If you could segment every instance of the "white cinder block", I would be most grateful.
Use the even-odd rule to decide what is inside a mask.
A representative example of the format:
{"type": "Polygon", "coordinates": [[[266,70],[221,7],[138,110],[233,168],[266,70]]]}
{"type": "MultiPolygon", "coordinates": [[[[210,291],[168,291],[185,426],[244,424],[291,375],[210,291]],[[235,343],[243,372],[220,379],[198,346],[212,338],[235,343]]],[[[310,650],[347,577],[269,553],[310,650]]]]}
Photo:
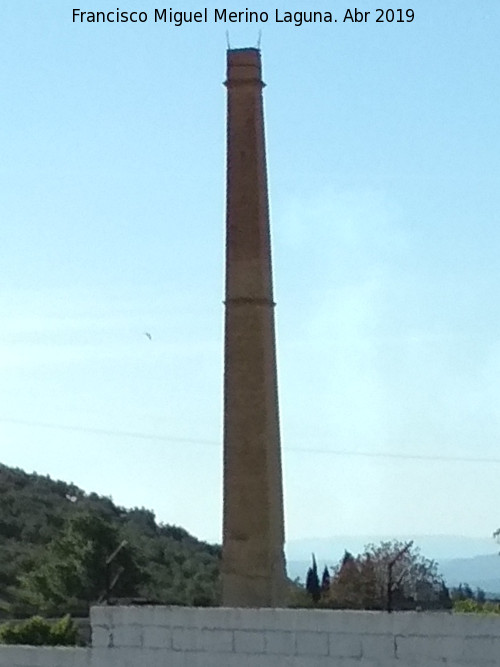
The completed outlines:
{"type": "Polygon", "coordinates": [[[21,664],[30,664],[32,661],[34,665],[36,661],[36,654],[42,650],[33,647],[15,646],[0,647],[0,650],[2,656],[6,655],[6,659],[2,659],[2,664],[9,665],[18,663],[21,664]]]}
{"type": "Polygon", "coordinates": [[[393,620],[394,614],[388,614],[384,612],[368,611],[343,610],[331,612],[329,632],[336,633],[360,635],[371,634],[391,634],[393,630],[393,620]]]}
{"type": "MultiPolygon", "coordinates": [[[[293,658],[282,656],[273,656],[261,654],[214,653],[188,653],[187,656],[187,662],[181,667],[296,667],[293,663],[289,661],[293,658]]],[[[164,667],[171,667],[170,662],[164,667]]]]}
{"type": "Polygon", "coordinates": [[[442,615],[447,619],[448,625],[445,632],[441,632],[442,635],[453,635],[461,637],[468,636],[475,636],[479,637],[490,636],[500,637],[499,626],[499,615],[464,614],[442,615]]]}
{"type": "Polygon", "coordinates": [[[146,648],[165,648],[172,649],[172,630],[168,627],[151,626],[149,627],[144,627],[143,632],[143,646],[146,648]]]}
{"type": "Polygon", "coordinates": [[[359,658],[363,655],[361,639],[360,637],[352,634],[341,634],[329,633],[329,655],[333,657],[348,658],[359,658]]]}
{"type": "Polygon", "coordinates": [[[229,630],[207,630],[201,630],[201,643],[203,650],[211,652],[232,652],[234,649],[234,642],[233,631],[229,630]]]}
{"type": "Polygon", "coordinates": [[[281,630],[270,632],[265,632],[265,652],[269,654],[294,655],[296,651],[295,633],[281,630]]]}
{"type": "Polygon", "coordinates": [[[393,621],[392,631],[394,635],[411,636],[417,636],[419,635],[431,637],[436,636],[463,636],[464,630],[461,626],[460,619],[456,616],[446,612],[405,612],[403,613],[394,613],[390,614],[393,621]]]}
{"type": "Polygon", "coordinates": [[[148,623],[147,612],[146,608],[130,606],[117,606],[115,607],[108,607],[108,616],[109,620],[102,623],[111,627],[118,627],[122,625],[130,625],[148,623]]]}
{"type": "Polygon", "coordinates": [[[90,650],[81,648],[50,648],[41,648],[37,650],[37,660],[34,664],[38,667],[53,667],[57,664],[57,667],[87,667],[90,663],[90,650]]]}
{"type": "Polygon", "coordinates": [[[0,646],[0,667],[17,667],[17,665],[29,665],[33,657],[28,654],[29,649],[23,647],[13,646],[0,646]]]}
{"type": "Polygon", "coordinates": [[[395,640],[393,636],[383,635],[363,635],[361,639],[362,651],[362,658],[375,659],[382,661],[388,658],[396,658],[396,651],[395,640]]]}
{"type": "Polygon", "coordinates": [[[202,630],[186,628],[174,628],[172,631],[172,650],[191,651],[228,652],[233,651],[233,631],[227,630],[202,630]]]}
{"type": "Polygon", "coordinates": [[[111,632],[108,627],[92,625],[91,641],[93,647],[110,647],[112,638],[111,632]]]}
{"type": "Polygon", "coordinates": [[[91,667],[91,660],[92,650],[87,648],[88,649],[81,649],[74,653],[73,663],[72,667],[91,667]]]}
{"type": "Polygon", "coordinates": [[[139,625],[121,625],[113,628],[112,633],[112,640],[113,646],[118,648],[123,647],[138,647],[142,646],[142,634],[143,628],[139,625]]]}
{"type": "Polygon", "coordinates": [[[93,651],[91,667],[163,667],[164,665],[170,667],[169,657],[166,651],[151,649],[127,647],[129,648],[111,649],[100,649],[93,651]]]}
{"type": "Polygon", "coordinates": [[[97,605],[90,608],[90,617],[91,625],[94,626],[102,625],[103,626],[109,626],[114,624],[113,607],[102,605],[97,605]]]}
{"type": "Polygon", "coordinates": [[[329,635],[325,632],[315,632],[299,631],[296,636],[296,650],[298,655],[328,655],[329,647],[329,635]]]}
{"type": "MultiPolygon", "coordinates": [[[[216,627],[229,629],[252,630],[257,630],[274,629],[280,622],[280,615],[283,610],[266,608],[253,608],[249,609],[243,608],[237,608],[233,609],[225,608],[210,610],[214,612],[213,617],[218,619],[219,623],[216,627]]],[[[209,627],[205,622],[204,627],[209,627]]]]}
{"type": "Polygon", "coordinates": [[[486,664],[488,660],[492,661],[495,657],[500,664],[500,636],[494,637],[479,637],[465,637],[463,643],[463,651],[461,661],[472,664],[486,664]]]}
{"type": "MultiPolygon", "coordinates": [[[[292,667],[345,667],[341,659],[333,661],[331,657],[325,656],[296,656],[293,658],[292,667]]],[[[358,661],[355,667],[365,667],[358,661]]],[[[351,667],[351,665],[347,666],[351,667]]]]}
{"type": "MultiPolygon", "coordinates": [[[[205,608],[197,610],[196,619],[196,625],[190,627],[196,627],[208,629],[223,629],[227,630],[236,629],[252,629],[252,623],[248,621],[248,616],[252,616],[251,612],[259,610],[232,608],[205,608]],[[241,617],[247,611],[246,618],[241,617]]],[[[180,625],[176,620],[175,626],[180,625]]]]}
{"type": "Polygon", "coordinates": [[[1,667],[90,667],[90,650],[82,648],[27,647],[14,646],[0,646],[0,663],[1,667]]]}
{"type": "Polygon", "coordinates": [[[326,632],[335,630],[335,622],[338,612],[330,610],[305,610],[297,609],[295,610],[289,610],[293,612],[289,617],[285,613],[281,617],[283,623],[281,623],[279,629],[287,630],[322,631],[326,632]],[[304,613],[306,611],[309,613],[304,613]]]}
{"type": "Polygon", "coordinates": [[[455,637],[420,637],[396,637],[396,657],[401,660],[414,660],[425,662],[426,659],[431,659],[451,662],[460,660],[463,654],[463,639],[459,639],[455,637]]]}
{"type": "Polygon", "coordinates": [[[189,628],[176,627],[172,629],[172,646],[173,650],[184,651],[198,651],[202,650],[201,643],[200,630],[189,628]]]}
{"type": "Polygon", "coordinates": [[[236,653],[243,653],[258,654],[264,653],[265,647],[264,631],[257,631],[235,630],[234,633],[234,649],[236,653]]]}
{"type": "Polygon", "coordinates": [[[116,656],[123,655],[126,649],[111,649],[103,647],[93,647],[91,654],[91,667],[114,667],[117,663],[114,658],[115,654],[116,656]]]}

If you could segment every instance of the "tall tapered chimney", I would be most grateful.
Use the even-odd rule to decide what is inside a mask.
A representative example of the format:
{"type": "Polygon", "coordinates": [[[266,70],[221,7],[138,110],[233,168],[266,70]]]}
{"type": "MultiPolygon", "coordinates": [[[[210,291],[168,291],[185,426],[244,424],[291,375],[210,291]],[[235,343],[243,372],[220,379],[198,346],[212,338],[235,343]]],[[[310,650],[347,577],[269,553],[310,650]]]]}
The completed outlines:
{"type": "Polygon", "coordinates": [[[239,607],[283,606],[286,598],[286,575],[284,555],[284,520],[278,398],[269,215],[262,90],[260,50],[253,48],[227,50],[227,173],[224,414],[224,485],[222,578],[224,606],[239,607]]]}

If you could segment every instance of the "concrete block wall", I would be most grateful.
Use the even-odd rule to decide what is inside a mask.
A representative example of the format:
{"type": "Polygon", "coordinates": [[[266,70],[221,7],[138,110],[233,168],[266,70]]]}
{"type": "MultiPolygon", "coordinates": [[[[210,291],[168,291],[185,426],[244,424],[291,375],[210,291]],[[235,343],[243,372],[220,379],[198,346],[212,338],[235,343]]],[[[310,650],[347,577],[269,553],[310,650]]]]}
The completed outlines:
{"type": "Polygon", "coordinates": [[[94,607],[91,613],[93,644],[91,648],[66,648],[0,647],[0,667],[444,667],[500,667],[500,618],[494,617],[440,613],[395,613],[315,610],[259,609],[206,609],[171,607],[94,607]]]}
{"type": "Polygon", "coordinates": [[[0,667],[91,667],[91,649],[73,648],[10,646],[0,646],[0,667]]]}
{"type": "Polygon", "coordinates": [[[165,607],[97,607],[92,610],[93,646],[93,667],[155,667],[163,665],[167,667],[386,667],[500,667],[500,618],[440,613],[396,613],[314,610],[262,609],[208,609],[165,607]]]}

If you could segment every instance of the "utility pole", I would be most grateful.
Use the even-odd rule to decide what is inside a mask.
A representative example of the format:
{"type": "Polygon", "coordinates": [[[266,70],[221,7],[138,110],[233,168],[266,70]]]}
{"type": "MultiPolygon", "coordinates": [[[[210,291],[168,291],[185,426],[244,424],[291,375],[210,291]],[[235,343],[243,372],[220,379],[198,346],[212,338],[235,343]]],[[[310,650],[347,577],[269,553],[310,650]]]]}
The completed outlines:
{"type": "Polygon", "coordinates": [[[390,613],[392,612],[392,600],[393,588],[392,571],[395,564],[411,547],[413,545],[413,541],[411,541],[406,544],[404,548],[399,551],[393,559],[389,562],[388,567],[387,599],[387,612],[390,613]]]}

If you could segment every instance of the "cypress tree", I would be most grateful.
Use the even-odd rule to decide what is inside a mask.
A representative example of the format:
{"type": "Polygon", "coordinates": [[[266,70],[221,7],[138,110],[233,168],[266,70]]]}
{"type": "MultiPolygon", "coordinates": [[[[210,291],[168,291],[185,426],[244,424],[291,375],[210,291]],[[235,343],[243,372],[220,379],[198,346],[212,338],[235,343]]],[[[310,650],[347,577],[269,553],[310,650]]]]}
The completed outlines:
{"type": "Polygon", "coordinates": [[[329,571],[326,565],[323,571],[321,585],[321,592],[322,594],[327,593],[330,587],[330,576],[329,571]]]}
{"type": "Polygon", "coordinates": [[[317,568],[316,560],[314,554],[312,554],[312,566],[308,570],[306,578],[306,589],[311,596],[315,604],[319,601],[321,595],[321,591],[317,568]]]}

